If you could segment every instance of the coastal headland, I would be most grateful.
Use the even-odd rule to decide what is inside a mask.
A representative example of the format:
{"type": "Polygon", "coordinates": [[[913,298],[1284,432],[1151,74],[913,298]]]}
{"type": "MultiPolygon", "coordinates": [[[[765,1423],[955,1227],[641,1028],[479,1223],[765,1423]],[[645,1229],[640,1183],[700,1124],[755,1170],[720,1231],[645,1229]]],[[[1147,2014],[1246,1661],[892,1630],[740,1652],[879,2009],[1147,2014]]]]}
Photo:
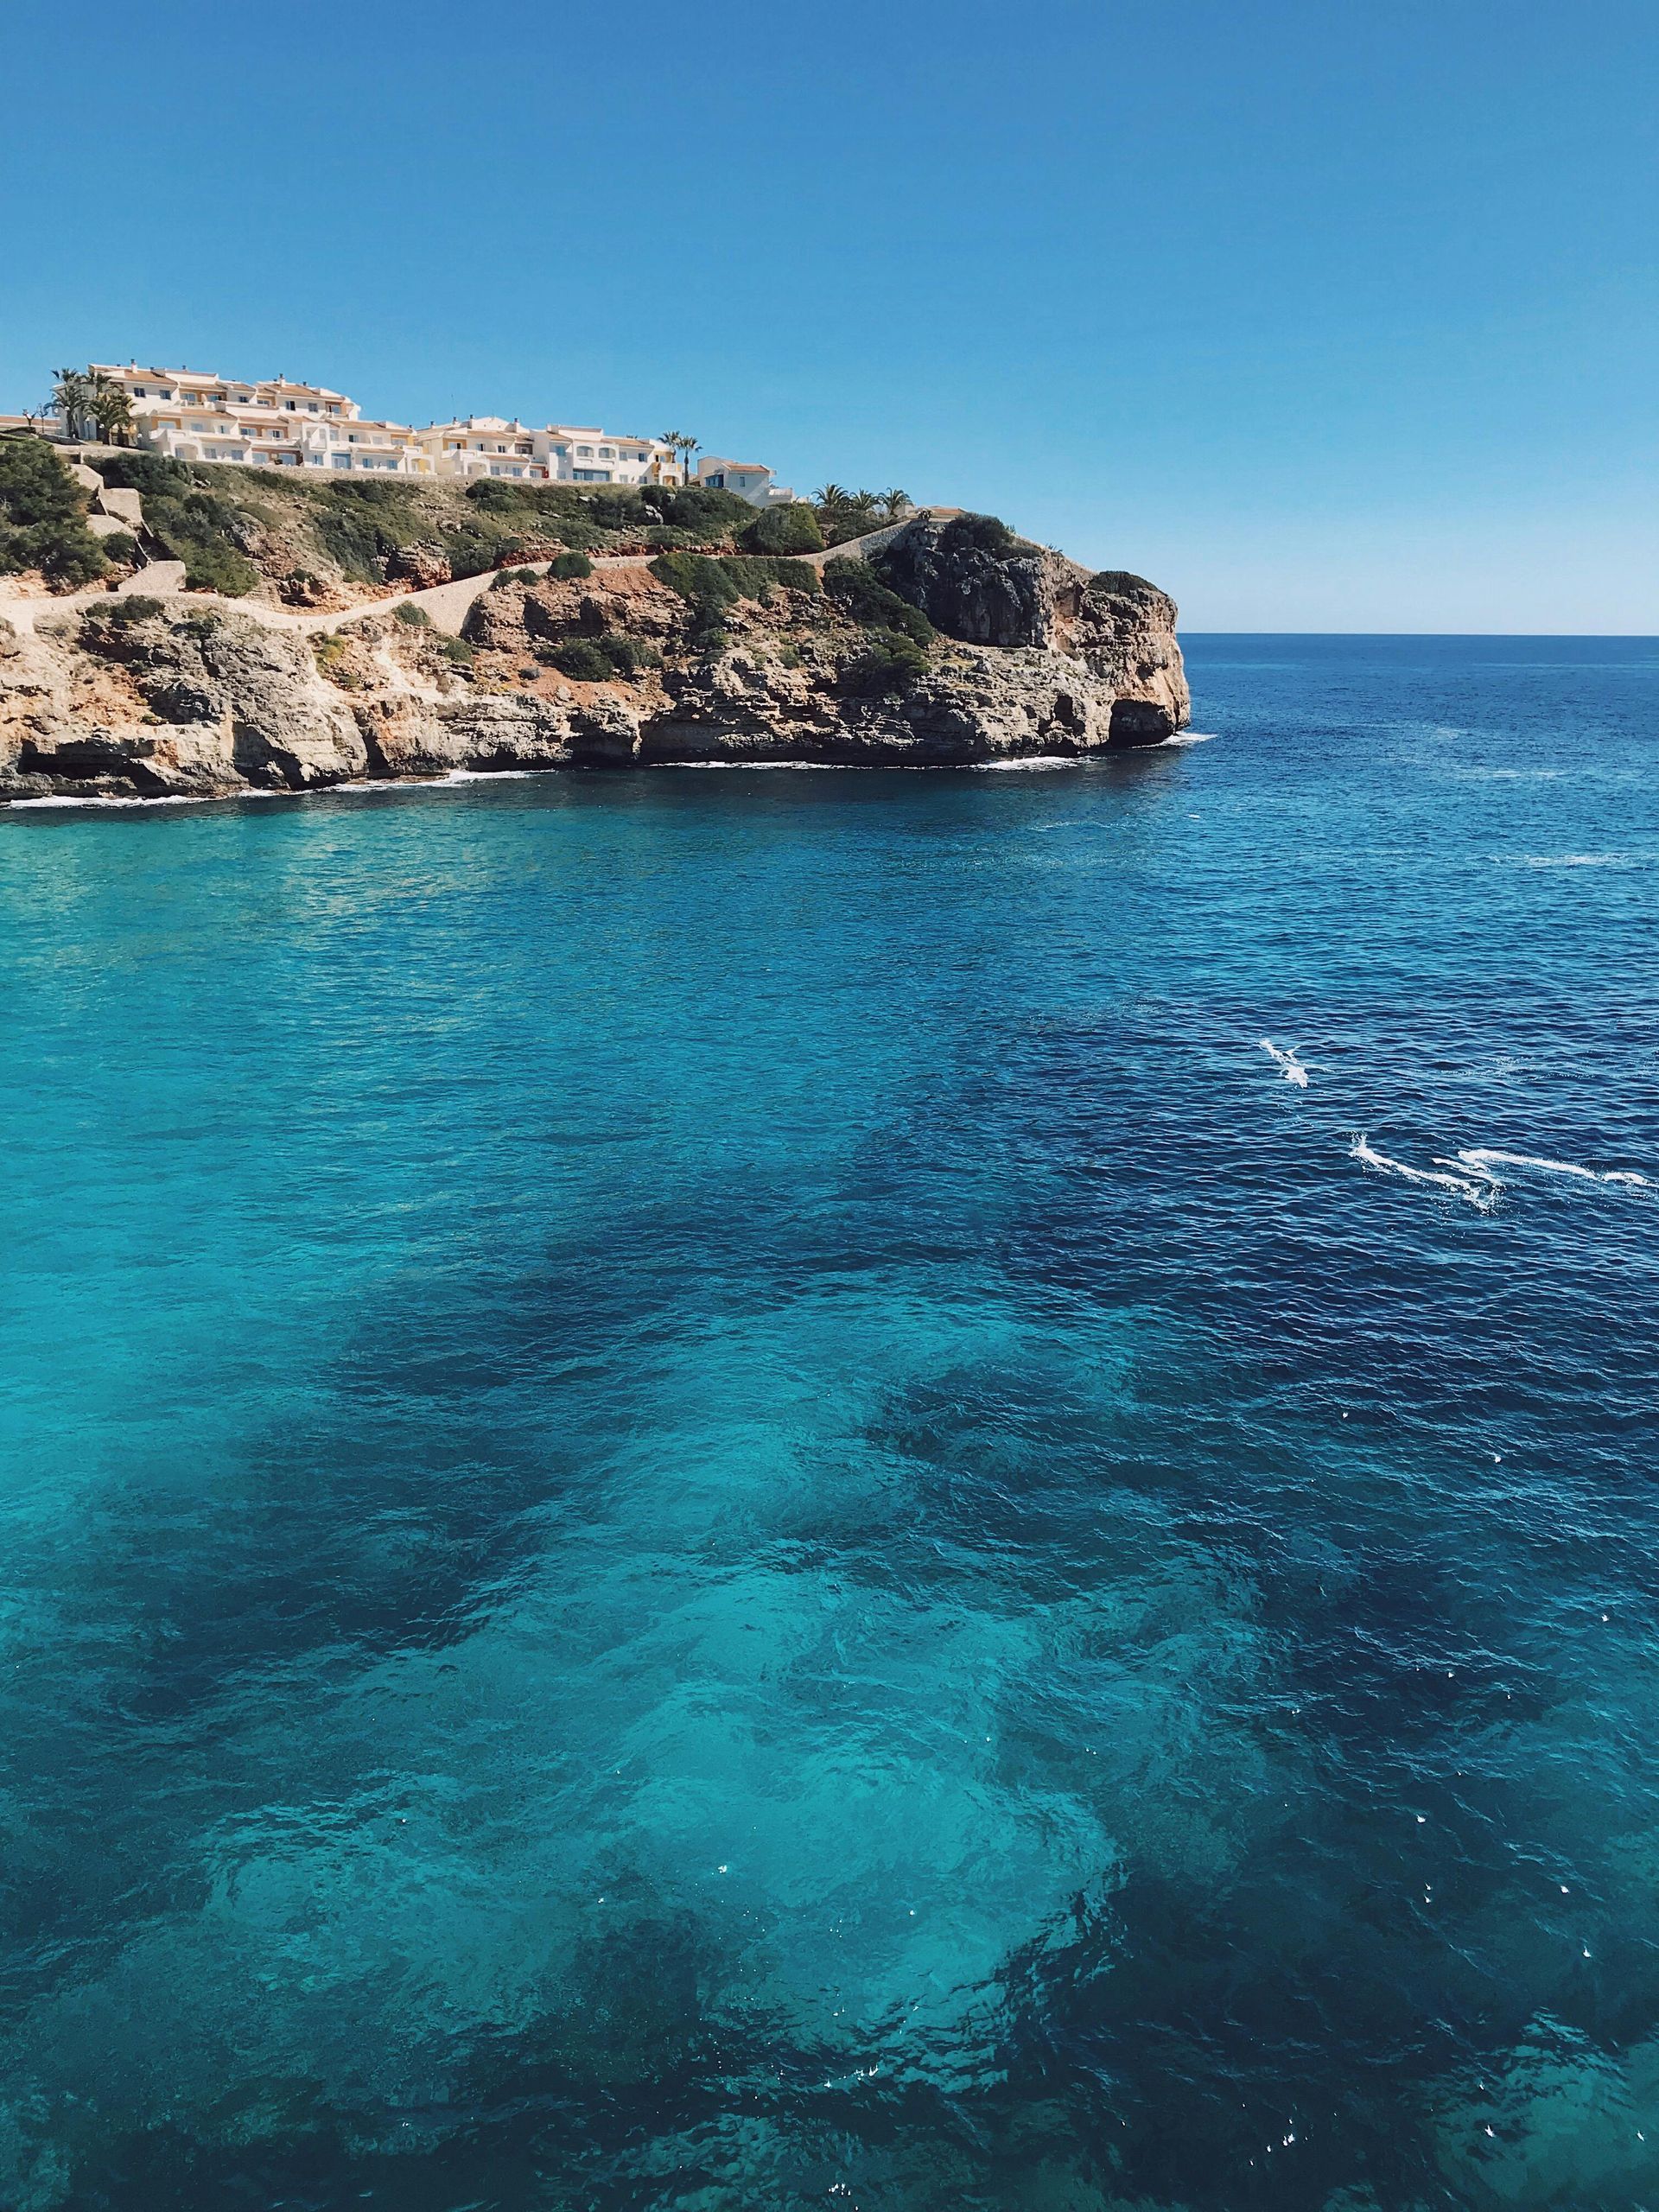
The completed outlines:
{"type": "Polygon", "coordinates": [[[0,493],[14,475],[12,574],[0,578],[0,801],[63,796],[204,797],[474,772],[697,763],[954,766],[1036,756],[1077,756],[1164,741],[1187,721],[1189,702],[1171,598],[1144,578],[1088,569],[987,516],[928,507],[830,545],[808,503],[763,511],[706,486],[582,492],[561,485],[251,482],[251,473],[92,447],[68,459],[38,439],[0,441],[0,493]],[[39,565],[16,557],[24,530],[39,565]]]}

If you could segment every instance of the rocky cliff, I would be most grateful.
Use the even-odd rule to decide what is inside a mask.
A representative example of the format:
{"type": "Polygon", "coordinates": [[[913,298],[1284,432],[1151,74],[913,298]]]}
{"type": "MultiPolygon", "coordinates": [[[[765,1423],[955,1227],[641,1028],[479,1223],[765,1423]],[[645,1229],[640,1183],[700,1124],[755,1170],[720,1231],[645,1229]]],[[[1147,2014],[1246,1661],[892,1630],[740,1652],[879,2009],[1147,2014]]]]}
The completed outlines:
{"type": "Polygon", "coordinates": [[[353,615],[306,618],[178,594],[162,599],[96,594],[62,606],[35,599],[0,626],[0,798],[88,792],[151,796],[311,789],[372,777],[431,777],[448,771],[782,760],[941,766],[1043,754],[1078,754],[1161,741],[1185,721],[1188,700],[1170,599],[1137,577],[1093,574],[980,518],[922,516],[864,562],[818,569],[800,562],[611,560],[582,577],[509,570],[477,592],[454,636],[437,626],[455,611],[438,592],[353,615]]]}

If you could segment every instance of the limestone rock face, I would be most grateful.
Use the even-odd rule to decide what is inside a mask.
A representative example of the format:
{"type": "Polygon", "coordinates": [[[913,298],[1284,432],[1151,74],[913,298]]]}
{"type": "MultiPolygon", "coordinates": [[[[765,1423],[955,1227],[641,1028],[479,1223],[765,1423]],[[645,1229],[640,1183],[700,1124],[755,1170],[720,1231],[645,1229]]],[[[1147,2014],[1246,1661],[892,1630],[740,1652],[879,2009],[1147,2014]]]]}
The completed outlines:
{"type": "Polygon", "coordinates": [[[645,762],[810,760],[866,765],[969,766],[999,759],[1069,755],[1104,749],[1110,741],[1114,696],[1078,666],[1046,652],[968,648],[952,657],[950,665],[895,694],[863,697],[849,694],[834,664],[791,669],[740,651],[690,679],[670,678],[668,703],[643,726],[639,754],[645,762]]]}
{"type": "Polygon", "coordinates": [[[719,761],[952,766],[1047,755],[1081,756],[1168,737],[1189,711],[1172,601],[1141,578],[1090,571],[976,518],[921,517],[898,530],[877,556],[885,578],[944,632],[925,652],[891,635],[870,599],[776,583],[716,610],[692,604],[638,562],[616,561],[582,578],[506,578],[478,594],[457,639],[429,620],[371,607],[327,624],[118,594],[63,612],[28,608],[0,629],[0,798],[76,792],[207,796],[253,789],[303,791],[363,778],[719,761]]]}
{"type": "Polygon", "coordinates": [[[1186,723],[1191,700],[1175,634],[1177,610],[1171,598],[1145,580],[1120,571],[1095,575],[1058,553],[1015,539],[999,547],[980,517],[945,519],[925,514],[898,534],[876,558],[883,580],[917,606],[949,637],[1001,648],[1036,647],[1077,659],[1091,677],[1111,688],[1118,711],[1110,718],[1109,743],[1160,742],[1186,723]]]}
{"type": "Polygon", "coordinates": [[[368,755],[355,721],[337,692],[321,680],[308,642],[239,616],[209,614],[173,626],[156,615],[115,621],[101,608],[73,631],[35,637],[19,689],[34,690],[37,704],[1,716],[0,794],[127,788],[141,792],[205,792],[245,787],[302,791],[363,773],[368,755]]]}
{"type": "Polygon", "coordinates": [[[451,563],[440,545],[432,543],[418,542],[395,550],[385,559],[388,580],[403,582],[411,588],[426,589],[451,581],[451,563]]]}
{"type": "Polygon", "coordinates": [[[255,787],[304,789],[364,773],[368,756],[355,721],[338,692],[322,680],[308,641],[236,615],[210,614],[168,628],[150,621],[105,627],[99,649],[127,667],[148,707],[167,724],[219,730],[234,777],[255,787]]]}
{"type": "Polygon", "coordinates": [[[627,763],[635,756],[640,725],[624,701],[597,695],[586,703],[531,696],[498,694],[433,702],[411,699],[365,702],[358,709],[359,721],[369,752],[372,772],[379,776],[438,776],[461,768],[480,772],[627,763]]]}

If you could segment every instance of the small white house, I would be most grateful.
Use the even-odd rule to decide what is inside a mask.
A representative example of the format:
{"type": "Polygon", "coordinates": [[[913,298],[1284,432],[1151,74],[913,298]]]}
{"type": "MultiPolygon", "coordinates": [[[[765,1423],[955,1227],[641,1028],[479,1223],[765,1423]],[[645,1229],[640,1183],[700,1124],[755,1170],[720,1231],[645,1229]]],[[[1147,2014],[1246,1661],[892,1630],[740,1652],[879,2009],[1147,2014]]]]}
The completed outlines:
{"type": "Polygon", "coordinates": [[[759,508],[795,502],[793,489],[776,485],[770,467],[763,464],[739,461],[718,456],[704,455],[697,462],[697,480],[703,487],[731,492],[759,508]]]}

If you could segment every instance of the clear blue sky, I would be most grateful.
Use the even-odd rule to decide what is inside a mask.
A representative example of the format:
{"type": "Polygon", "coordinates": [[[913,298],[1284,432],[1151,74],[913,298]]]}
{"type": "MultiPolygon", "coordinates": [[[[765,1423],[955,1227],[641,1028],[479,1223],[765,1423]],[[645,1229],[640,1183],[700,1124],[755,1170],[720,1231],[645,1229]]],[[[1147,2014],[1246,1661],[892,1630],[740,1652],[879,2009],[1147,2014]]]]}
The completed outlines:
{"type": "Polygon", "coordinates": [[[73,12],[8,10],[0,160],[0,409],[39,399],[56,364],[121,355],[326,381],[403,420],[476,410],[696,432],[710,449],[765,458],[802,489],[830,478],[990,509],[1095,564],[1137,568],[1175,592],[1189,628],[1659,632],[1659,10],[1645,0],[830,0],[827,6],[510,0],[486,10],[416,0],[299,0],[252,11],[86,0],[73,12]]]}

